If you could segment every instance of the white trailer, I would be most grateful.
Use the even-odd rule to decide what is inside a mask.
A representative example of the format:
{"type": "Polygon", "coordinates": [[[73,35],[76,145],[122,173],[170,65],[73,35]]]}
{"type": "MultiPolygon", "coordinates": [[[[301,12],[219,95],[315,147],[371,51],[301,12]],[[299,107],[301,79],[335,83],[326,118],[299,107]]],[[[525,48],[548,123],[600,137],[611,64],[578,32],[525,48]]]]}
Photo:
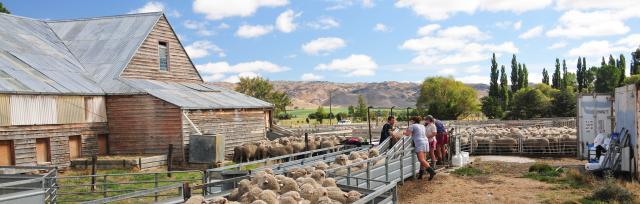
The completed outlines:
{"type": "Polygon", "coordinates": [[[610,95],[602,94],[594,94],[590,95],[582,95],[578,97],[577,125],[578,147],[578,159],[588,159],[589,151],[586,144],[592,144],[596,135],[600,133],[609,134],[612,132],[614,118],[613,105],[613,100],[610,95]]]}
{"type": "Polygon", "coordinates": [[[638,90],[636,85],[627,85],[615,89],[615,102],[614,106],[616,118],[615,122],[616,126],[615,130],[617,131],[626,130],[630,136],[630,147],[624,148],[622,150],[622,155],[621,170],[627,172],[634,172],[635,176],[639,178],[635,170],[639,167],[635,158],[640,158],[640,153],[637,151],[638,149],[638,114],[637,114],[640,109],[640,101],[638,98],[638,90]]]}

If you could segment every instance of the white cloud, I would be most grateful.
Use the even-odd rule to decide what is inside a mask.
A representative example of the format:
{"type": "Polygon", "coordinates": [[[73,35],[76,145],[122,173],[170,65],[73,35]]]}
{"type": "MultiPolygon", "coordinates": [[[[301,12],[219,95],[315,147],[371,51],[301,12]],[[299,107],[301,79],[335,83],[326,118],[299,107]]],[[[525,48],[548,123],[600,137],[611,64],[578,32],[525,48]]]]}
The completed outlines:
{"type": "Polygon", "coordinates": [[[524,39],[528,39],[540,36],[543,32],[543,26],[541,25],[534,27],[530,29],[519,35],[519,38],[524,39]]]}
{"type": "Polygon", "coordinates": [[[417,32],[418,34],[418,35],[422,36],[429,35],[433,32],[441,28],[442,27],[438,24],[428,24],[430,25],[426,25],[419,28],[417,32]]]}
{"type": "Polygon", "coordinates": [[[324,30],[339,27],[340,25],[340,23],[335,19],[331,17],[323,16],[324,17],[319,17],[317,20],[307,23],[307,26],[311,27],[311,28],[324,30]]]}
{"type": "Polygon", "coordinates": [[[196,13],[200,13],[205,14],[207,19],[214,20],[219,20],[228,17],[235,17],[233,16],[245,17],[253,15],[260,7],[278,7],[287,5],[289,3],[288,0],[195,0],[193,3],[193,11],[196,13]]]}
{"type": "Polygon", "coordinates": [[[616,44],[623,46],[637,47],[640,46],[640,34],[632,34],[628,36],[621,39],[616,42],[616,44]]]}
{"type": "Polygon", "coordinates": [[[457,70],[453,68],[444,68],[439,70],[438,69],[437,73],[443,75],[451,75],[455,73],[456,73],[457,70]]]}
{"type": "Polygon", "coordinates": [[[345,9],[354,5],[358,3],[359,2],[363,8],[370,8],[375,6],[375,2],[374,4],[373,0],[328,0],[333,3],[332,4],[332,5],[326,8],[326,10],[334,10],[345,9]]]}
{"type": "Polygon", "coordinates": [[[236,32],[236,35],[243,38],[253,38],[262,36],[272,32],[273,30],[273,26],[269,25],[241,25],[236,32]]]}
{"type": "Polygon", "coordinates": [[[258,72],[262,72],[275,73],[282,72],[290,70],[290,68],[282,66],[272,63],[268,61],[255,61],[239,63],[235,65],[231,65],[224,61],[220,62],[210,63],[205,64],[195,65],[198,70],[206,75],[209,74],[222,74],[231,73],[258,72]]]}
{"type": "Polygon", "coordinates": [[[154,1],[149,1],[142,7],[131,11],[128,13],[139,13],[158,12],[163,11],[165,10],[165,6],[163,3],[154,1]]]}
{"type": "Polygon", "coordinates": [[[297,16],[298,17],[303,13],[294,13],[294,11],[290,9],[288,9],[288,10],[282,13],[277,17],[276,22],[276,26],[278,30],[285,33],[289,33],[295,30],[297,26],[298,25],[293,22],[297,16]]]}
{"type": "Polygon", "coordinates": [[[386,25],[381,23],[377,23],[373,28],[374,31],[385,32],[389,32],[390,30],[391,29],[386,26],[386,25]]]}
{"type": "Polygon", "coordinates": [[[483,41],[491,37],[487,34],[482,32],[474,26],[456,26],[448,28],[434,30],[427,33],[433,33],[418,38],[406,40],[400,47],[403,49],[411,50],[416,52],[416,57],[412,58],[412,63],[424,65],[436,65],[459,64],[480,61],[488,59],[491,55],[486,53],[496,53],[497,56],[507,53],[517,53],[519,49],[511,42],[505,42],[500,44],[484,43],[483,41]]]}
{"type": "Polygon", "coordinates": [[[208,75],[204,75],[203,78],[204,81],[217,81],[225,77],[225,75],[223,74],[212,74],[208,75]]]}
{"type": "Polygon", "coordinates": [[[226,56],[222,49],[217,46],[209,41],[205,40],[201,40],[203,41],[197,41],[187,46],[185,46],[185,50],[192,59],[200,58],[208,56],[211,54],[216,54],[220,57],[224,57],[226,56]]]}
{"type": "Polygon", "coordinates": [[[184,27],[188,29],[195,30],[196,32],[196,34],[203,36],[210,36],[215,34],[215,30],[214,32],[213,30],[208,28],[209,26],[207,22],[205,21],[200,21],[200,22],[193,20],[185,20],[183,23],[184,27]]]}
{"type": "Polygon", "coordinates": [[[252,72],[243,72],[236,75],[234,75],[227,78],[222,81],[230,83],[236,83],[240,82],[240,78],[252,78],[259,77],[260,75],[256,73],[252,72]]]}
{"type": "Polygon", "coordinates": [[[629,27],[625,25],[623,20],[628,18],[620,15],[619,11],[605,11],[603,10],[599,11],[585,12],[576,10],[572,10],[564,13],[559,19],[558,25],[552,29],[546,32],[546,36],[553,37],[580,38],[585,37],[595,37],[602,36],[619,35],[624,34],[630,31],[629,27]]]}
{"type": "Polygon", "coordinates": [[[628,47],[612,44],[605,40],[601,41],[591,41],[583,43],[578,47],[570,50],[569,53],[570,56],[597,57],[604,56],[608,56],[609,54],[613,54],[623,52],[625,53],[632,50],[628,47]]]}
{"type": "Polygon", "coordinates": [[[178,18],[182,16],[182,15],[179,11],[175,10],[173,10],[167,13],[168,16],[169,14],[169,16],[178,18]]]}
{"type": "Polygon", "coordinates": [[[343,59],[333,59],[330,63],[326,64],[320,64],[315,67],[316,70],[339,71],[338,72],[348,73],[349,76],[370,76],[375,75],[375,72],[378,66],[374,60],[370,57],[366,55],[358,54],[353,54],[348,57],[343,59]]]}
{"type": "Polygon", "coordinates": [[[620,9],[633,7],[638,5],[638,0],[615,0],[611,1],[595,0],[557,0],[556,4],[556,8],[562,10],[571,10],[576,9],[580,10],[601,9],[620,9]]]}
{"type": "Polygon", "coordinates": [[[395,3],[395,7],[404,8],[409,8],[413,10],[413,12],[430,20],[444,20],[458,13],[463,13],[472,14],[478,10],[495,12],[504,11],[509,11],[517,13],[522,13],[527,11],[541,9],[551,4],[552,0],[522,0],[518,1],[508,0],[451,0],[447,1],[435,0],[400,0],[395,3]]]}
{"type": "Polygon", "coordinates": [[[454,77],[457,81],[460,81],[464,83],[476,83],[489,84],[490,79],[489,78],[489,77],[482,75],[464,75],[466,76],[454,77]]]}
{"type": "Polygon", "coordinates": [[[479,65],[471,65],[473,66],[468,66],[463,69],[465,73],[479,73],[483,71],[480,67],[479,65]]]}
{"type": "Polygon", "coordinates": [[[563,48],[567,46],[567,43],[563,41],[562,42],[558,42],[551,45],[552,46],[546,47],[549,49],[556,49],[563,48]]]}
{"type": "Polygon", "coordinates": [[[306,73],[301,76],[301,80],[306,81],[317,81],[323,79],[323,76],[318,75],[311,73],[306,73]]]}
{"type": "Polygon", "coordinates": [[[311,41],[302,45],[302,49],[305,53],[314,55],[321,54],[325,54],[346,46],[346,42],[343,39],[335,37],[322,37],[324,38],[319,38],[311,41]]]}
{"type": "Polygon", "coordinates": [[[513,26],[515,30],[519,30],[522,26],[522,21],[518,21],[514,23],[513,26]]]}
{"type": "Polygon", "coordinates": [[[231,27],[227,24],[223,22],[224,23],[220,23],[217,27],[219,29],[227,29],[231,27]]]}

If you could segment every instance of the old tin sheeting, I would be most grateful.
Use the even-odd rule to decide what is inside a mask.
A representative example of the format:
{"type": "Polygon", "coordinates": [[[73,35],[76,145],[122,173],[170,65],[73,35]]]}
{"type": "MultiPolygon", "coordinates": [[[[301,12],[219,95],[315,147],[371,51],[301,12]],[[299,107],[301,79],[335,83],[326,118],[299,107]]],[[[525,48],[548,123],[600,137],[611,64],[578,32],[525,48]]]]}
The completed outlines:
{"type": "Polygon", "coordinates": [[[245,108],[271,108],[272,104],[249,96],[225,89],[211,85],[205,84],[165,82],[151,80],[131,79],[120,79],[125,83],[139,90],[142,90],[156,97],[185,109],[222,109],[245,108]]]}
{"type": "MultiPolygon", "coordinates": [[[[125,67],[140,45],[144,40],[155,24],[162,15],[160,12],[151,13],[84,19],[61,21],[48,21],[47,23],[51,28],[78,59],[83,66],[89,71],[100,84],[114,82],[110,79],[116,79],[125,67]]],[[[104,86],[112,86],[108,84],[104,86]]]]}
{"type": "Polygon", "coordinates": [[[88,74],[81,64],[60,40],[47,24],[42,21],[4,14],[0,14],[0,72],[0,92],[9,93],[38,93],[71,94],[90,95],[103,94],[102,90],[88,74]]]}

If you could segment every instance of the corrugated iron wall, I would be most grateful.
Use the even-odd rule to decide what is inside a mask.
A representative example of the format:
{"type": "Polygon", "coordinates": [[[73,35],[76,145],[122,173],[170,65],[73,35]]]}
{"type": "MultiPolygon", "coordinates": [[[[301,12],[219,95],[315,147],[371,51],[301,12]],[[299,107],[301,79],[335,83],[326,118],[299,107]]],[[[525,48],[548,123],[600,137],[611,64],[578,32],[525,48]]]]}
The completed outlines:
{"type": "Polygon", "coordinates": [[[85,114],[86,122],[105,122],[107,121],[105,100],[103,96],[96,96],[92,97],[85,97],[85,110],[86,110],[85,114]]]}
{"type": "Polygon", "coordinates": [[[105,97],[101,96],[64,96],[42,95],[16,95],[0,94],[0,126],[19,125],[36,125],[59,124],[103,122],[107,122],[105,97]]]}
{"type": "Polygon", "coordinates": [[[58,96],[56,100],[57,110],[57,124],[81,123],[85,122],[85,102],[83,96],[58,96]]]}
{"type": "Polygon", "coordinates": [[[23,125],[46,124],[56,124],[57,118],[56,96],[30,95],[12,95],[10,100],[11,112],[11,125],[23,125]]]}
{"type": "Polygon", "coordinates": [[[11,115],[10,100],[10,96],[8,95],[0,95],[0,126],[6,126],[11,124],[10,115],[11,115]]]}

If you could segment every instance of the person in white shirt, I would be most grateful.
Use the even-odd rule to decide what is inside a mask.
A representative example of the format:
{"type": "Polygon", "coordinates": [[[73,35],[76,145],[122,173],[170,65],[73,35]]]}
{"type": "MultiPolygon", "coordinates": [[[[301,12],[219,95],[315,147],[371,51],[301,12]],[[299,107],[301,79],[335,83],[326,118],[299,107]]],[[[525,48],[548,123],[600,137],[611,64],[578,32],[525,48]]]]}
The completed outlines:
{"type": "Polygon", "coordinates": [[[436,138],[437,132],[437,128],[435,125],[433,116],[429,115],[428,114],[425,118],[425,122],[426,136],[428,138],[429,146],[429,153],[431,158],[431,162],[434,164],[438,161],[436,157],[435,152],[438,140],[437,142],[436,138]]]}
{"type": "Polygon", "coordinates": [[[606,153],[606,148],[604,147],[605,143],[604,145],[606,135],[603,133],[598,133],[594,140],[594,145],[596,149],[596,160],[599,160],[602,153],[606,153]]]}

